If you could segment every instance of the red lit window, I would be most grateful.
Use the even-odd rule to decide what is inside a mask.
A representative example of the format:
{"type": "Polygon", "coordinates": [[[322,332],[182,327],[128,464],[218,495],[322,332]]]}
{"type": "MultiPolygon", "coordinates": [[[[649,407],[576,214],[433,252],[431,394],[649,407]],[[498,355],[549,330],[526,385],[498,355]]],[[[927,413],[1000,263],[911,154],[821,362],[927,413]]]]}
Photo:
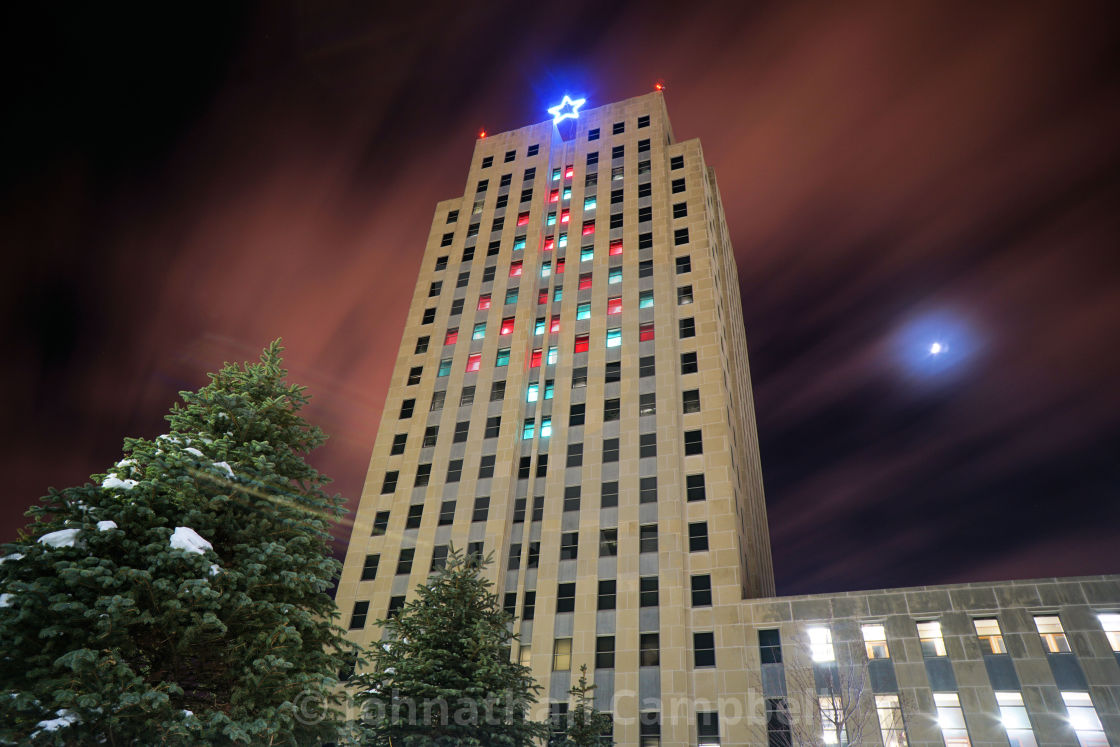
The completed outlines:
{"type": "Polygon", "coordinates": [[[585,221],[583,225],[582,231],[582,235],[586,236],[594,234],[595,230],[595,221],[585,221]]]}
{"type": "Polygon", "coordinates": [[[584,290],[592,288],[592,277],[591,273],[587,273],[580,275],[579,279],[578,290],[584,290]]]}
{"type": "Polygon", "coordinates": [[[613,256],[617,255],[621,255],[623,251],[623,242],[620,240],[616,240],[609,243],[609,255],[613,256]]]}
{"type": "Polygon", "coordinates": [[[449,329],[445,337],[444,345],[451,345],[457,343],[458,332],[458,328],[454,329],[449,329]]]}
{"type": "Polygon", "coordinates": [[[522,273],[522,261],[516,261],[510,264],[509,277],[520,277],[522,273]]]}
{"type": "Polygon", "coordinates": [[[532,368],[540,367],[542,359],[542,349],[533,349],[531,353],[530,366],[532,368]]]}
{"type": "Polygon", "coordinates": [[[474,372],[479,371],[481,362],[481,353],[475,353],[477,354],[472,354],[468,357],[466,369],[467,372],[474,372]]]}
{"type": "Polygon", "coordinates": [[[538,304],[542,305],[548,302],[548,289],[543,289],[539,291],[538,298],[538,304]]]}
{"type": "Polygon", "coordinates": [[[560,274],[564,272],[565,264],[565,259],[559,259],[556,264],[555,273],[560,274]]]}
{"type": "Polygon", "coordinates": [[[639,328],[639,340],[643,341],[654,340],[654,323],[652,322],[641,324],[639,328]]]}
{"type": "Polygon", "coordinates": [[[516,226],[524,226],[528,225],[529,219],[529,213],[527,212],[518,214],[516,226]]]}
{"type": "Polygon", "coordinates": [[[575,353],[586,352],[589,350],[589,334],[577,335],[575,339],[574,350],[575,353]]]}
{"type": "Polygon", "coordinates": [[[507,318],[502,321],[500,329],[500,335],[508,335],[513,333],[514,327],[514,318],[507,318]]]}
{"type": "Polygon", "coordinates": [[[569,223],[570,219],[570,210],[564,209],[561,213],[560,223],[564,224],[569,223]]]}
{"type": "Polygon", "coordinates": [[[555,315],[551,317],[550,329],[550,333],[558,333],[560,330],[560,319],[559,315],[555,315]]]}
{"type": "Polygon", "coordinates": [[[480,310],[486,310],[491,308],[491,296],[488,294],[482,294],[479,299],[477,308],[480,310]]]}
{"type": "Polygon", "coordinates": [[[608,315],[620,314],[622,311],[622,299],[618,297],[608,299],[607,310],[608,315]]]}
{"type": "Polygon", "coordinates": [[[573,165],[568,165],[565,169],[564,176],[568,179],[572,178],[574,173],[574,169],[573,165]]]}
{"type": "Polygon", "coordinates": [[[559,199],[559,190],[555,189],[550,191],[549,196],[549,203],[557,203],[559,199]]]}
{"type": "Polygon", "coordinates": [[[553,250],[555,245],[555,241],[554,237],[550,237],[546,238],[544,242],[544,250],[547,251],[553,250]]]}

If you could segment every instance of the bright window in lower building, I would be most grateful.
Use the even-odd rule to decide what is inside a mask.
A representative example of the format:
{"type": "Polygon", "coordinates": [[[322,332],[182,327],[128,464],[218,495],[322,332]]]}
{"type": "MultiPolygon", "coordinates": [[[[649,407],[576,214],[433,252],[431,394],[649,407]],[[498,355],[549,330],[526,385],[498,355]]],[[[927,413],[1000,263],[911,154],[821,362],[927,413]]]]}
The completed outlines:
{"type": "MultiPolygon", "coordinates": [[[[572,191],[570,187],[565,187],[563,191],[562,200],[567,201],[571,199],[572,191]]],[[[567,174],[568,178],[572,174],[567,174]]]]}
{"type": "Polygon", "coordinates": [[[452,359],[444,359],[440,361],[438,370],[437,375],[441,377],[444,376],[448,376],[450,373],[452,363],[452,359]]]}
{"type": "Polygon", "coordinates": [[[1069,715],[1069,720],[1082,747],[1104,747],[1109,744],[1101,722],[1091,700],[1089,693],[1085,692],[1071,692],[1063,691],[1061,694],[1069,715]]]}
{"type": "Polygon", "coordinates": [[[554,391],[554,384],[552,380],[547,380],[545,385],[544,398],[546,400],[553,399],[554,391]]]}
{"type": "Polygon", "coordinates": [[[641,291],[639,297],[639,308],[650,308],[654,306],[654,297],[652,289],[645,291],[641,291]]]}
{"type": "Polygon", "coordinates": [[[555,212],[549,212],[546,219],[546,226],[552,226],[556,224],[556,216],[555,212]]]}
{"type": "Polygon", "coordinates": [[[551,424],[551,420],[548,416],[541,419],[540,438],[550,438],[552,429],[551,424]]]}
{"type": "Polygon", "coordinates": [[[561,248],[566,248],[568,242],[567,233],[563,232],[559,234],[558,247],[561,248]]]}
{"type": "Polygon", "coordinates": [[[1002,635],[998,620],[994,618],[974,619],[973,622],[983,654],[1006,654],[1007,650],[1002,635]]]}
{"type": "Polygon", "coordinates": [[[448,330],[445,337],[444,345],[451,345],[457,343],[458,332],[458,328],[448,330]]]}
{"type": "Polygon", "coordinates": [[[506,347],[507,348],[499,348],[497,352],[495,365],[499,367],[508,366],[510,358],[510,348],[506,347]]]}
{"type": "Polygon", "coordinates": [[[558,333],[560,330],[560,319],[559,315],[553,315],[550,321],[549,326],[549,333],[558,333]]]}
{"type": "Polygon", "coordinates": [[[570,219],[570,211],[567,209],[562,209],[560,217],[560,221],[563,225],[569,223],[570,219]]]}
{"type": "Polygon", "coordinates": [[[1037,747],[1037,742],[1035,738],[1021,692],[1017,691],[997,691],[995,695],[1000,711],[1000,718],[1008,736],[1009,742],[1017,747],[1037,747]]]}
{"type": "Polygon", "coordinates": [[[472,339],[477,340],[484,339],[485,335],[486,327],[486,322],[482,322],[474,325],[472,335],[472,339]]]}
{"type": "Polygon", "coordinates": [[[583,222],[582,231],[582,235],[586,236],[593,235],[595,231],[595,221],[593,220],[583,222]]]}
{"type": "Polygon", "coordinates": [[[573,352],[576,353],[587,352],[589,349],[589,334],[584,334],[582,335],[577,335],[575,339],[573,352]]]}
{"type": "Polygon", "coordinates": [[[480,369],[481,361],[481,353],[470,354],[467,361],[466,370],[468,372],[475,372],[480,369]]]}
{"type": "Polygon", "coordinates": [[[563,291],[562,287],[556,287],[553,292],[553,302],[558,302],[562,300],[563,295],[563,291]]]}
{"type": "Polygon", "coordinates": [[[510,264],[509,275],[511,277],[520,277],[522,273],[523,262],[519,261],[516,261],[510,264]]]}
{"type": "Polygon", "coordinates": [[[597,205],[596,198],[594,196],[585,198],[583,209],[586,212],[595,210],[597,205]]]}
{"type": "Polygon", "coordinates": [[[513,249],[515,251],[520,251],[525,249],[526,243],[526,239],[523,237],[519,237],[514,240],[513,249]]]}
{"type": "Polygon", "coordinates": [[[818,696],[819,709],[821,717],[822,740],[823,744],[849,744],[846,732],[846,714],[843,702],[839,694],[831,694],[818,696]]]}
{"type": "Polygon", "coordinates": [[[916,624],[920,644],[924,657],[937,657],[946,655],[946,651],[939,621],[923,621],[916,624]]]}
{"type": "Polygon", "coordinates": [[[534,329],[534,335],[537,336],[545,334],[546,320],[543,318],[539,318],[535,320],[534,329]]]}
{"type": "Polygon", "coordinates": [[[477,309],[480,310],[488,310],[491,306],[491,298],[490,294],[482,294],[479,298],[477,309]]]}
{"type": "Polygon", "coordinates": [[[886,640],[885,627],[881,624],[868,624],[861,627],[862,636],[865,644],[865,648],[868,659],[885,659],[890,657],[889,651],[886,640]]]}
{"type": "Polygon", "coordinates": [[[530,363],[530,367],[540,367],[542,360],[542,349],[534,349],[531,353],[530,363]]]}
{"type": "Polygon", "coordinates": [[[576,319],[579,320],[590,319],[591,315],[591,303],[583,303],[578,305],[577,306],[576,319]]]}
{"type": "Polygon", "coordinates": [[[571,652],[572,638],[562,638],[554,640],[554,647],[552,669],[554,671],[570,671],[571,663],[571,652]]]}
{"type": "Polygon", "coordinates": [[[620,347],[622,341],[621,328],[612,328],[607,330],[606,341],[606,348],[620,347]]]}
{"type": "Polygon", "coordinates": [[[897,695],[875,695],[875,704],[883,743],[884,747],[907,747],[908,743],[901,706],[897,695]]]}
{"type": "Polygon", "coordinates": [[[594,257],[594,251],[593,247],[582,247],[580,253],[580,261],[583,262],[592,260],[594,257]]]}
{"type": "Polygon", "coordinates": [[[536,383],[532,383],[528,385],[526,399],[527,402],[534,402],[538,401],[539,395],[539,385],[536,383]]]}
{"type": "Polygon", "coordinates": [[[639,341],[647,341],[655,339],[654,324],[653,322],[641,323],[639,329],[639,341]]]}
{"type": "Polygon", "coordinates": [[[523,424],[522,435],[522,439],[532,439],[535,431],[534,419],[530,418],[525,420],[523,424]]]}
{"type": "Polygon", "coordinates": [[[512,334],[514,327],[514,318],[506,318],[502,320],[500,331],[500,335],[508,335],[512,334]]]}
{"type": "Polygon", "coordinates": [[[1069,653],[1071,650],[1060,619],[1056,616],[1035,616],[1034,621],[1047,653],[1069,653]]]}
{"type": "Polygon", "coordinates": [[[608,275],[608,284],[618,284],[622,282],[623,276],[623,271],[621,267],[616,267],[614,268],[610,268],[608,275]]]}
{"type": "Polygon", "coordinates": [[[827,627],[813,627],[808,629],[808,633],[811,657],[814,662],[827,662],[834,661],[835,657],[831,634],[831,630],[827,627]]]}
{"type": "Polygon", "coordinates": [[[555,238],[551,236],[545,239],[543,247],[544,251],[550,251],[554,249],[555,245],[555,238]]]}
{"type": "Polygon", "coordinates": [[[1120,652],[1120,613],[1100,613],[1098,618],[1113,651],[1120,652]]]}
{"type": "Polygon", "coordinates": [[[541,269],[540,276],[543,278],[549,277],[551,274],[551,261],[547,261],[542,264],[541,269]]]}
{"type": "Polygon", "coordinates": [[[584,290],[591,289],[592,285],[592,273],[585,273],[580,275],[578,285],[578,290],[584,290]]]}
{"type": "Polygon", "coordinates": [[[622,314],[622,301],[621,297],[608,298],[607,307],[607,314],[609,315],[622,314]]]}
{"type": "Polygon", "coordinates": [[[942,731],[947,747],[965,747],[971,744],[957,692],[934,692],[934,701],[937,711],[937,722],[942,731]]]}
{"type": "Polygon", "coordinates": [[[557,275],[564,273],[565,267],[565,259],[561,258],[556,261],[556,269],[555,271],[557,275]]]}
{"type": "Polygon", "coordinates": [[[558,358],[558,346],[550,346],[548,349],[546,363],[547,361],[547,365],[556,365],[558,358]]]}
{"type": "Polygon", "coordinates": [[[616,240],[610,242],[609,247],[609,255],[612,256],[621,255],[623,252],[623,244],[622,240],[616,240]]]}

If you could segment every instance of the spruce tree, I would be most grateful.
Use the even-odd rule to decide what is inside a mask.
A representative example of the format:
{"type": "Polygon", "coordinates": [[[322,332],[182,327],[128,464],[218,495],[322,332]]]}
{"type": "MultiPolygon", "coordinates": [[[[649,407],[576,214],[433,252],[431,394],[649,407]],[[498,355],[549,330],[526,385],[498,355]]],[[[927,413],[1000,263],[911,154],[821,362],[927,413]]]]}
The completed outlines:
{"type": "Polygon", "coordinates": [[[566,739],[560,743],[567,747],[596,747],[613,744],[609,736],[612,729],[612,721],[610,716],[597,710],[594,705],[593,695],[596,685],[589,683],[587,679],[587,664],[580,666],[580,677],[577,684],[572,686],[569,691],[573,700],[572,707],[567,716],[566,739]]]}
{"type": "Polygon", "coordinates": [[[337,612],[329,592],[340,566],[331,554],[329,528],[342,512],[342,500],[323,491],[328,480],[303,460],[326,437],[298,414],[308,400],[303,388],[286,383],[279,340],[266,348],[258,364],[226,365],[198,392],[184,392],[168,416],[169,432],[154,439],[126,439],[123,459],[84,486],[51,492],[27,514],[34,519],[4,550],[0,574],[0,741],[37,744],[311,744],[334,737],[339,721],[338,673],[352,649],[334,621],[337,612]]]}
{"type": "Polygon", "coordinates": [[[354,699],[361,708],[362,744],[389,747],[515,747],[538,744],[547,734],[547,724],[529,721],[529,711],[540,690],[528,668],[511,659],[511,645],[516,639],[510,630],[511,617],[501,609],[491,583],[480,572],[490,560],[479,561],[451,548],[445,566],[416,590],[415,597],[394,616],[377,622],[384,632],[383,640],[366,653],[371,662],[369,670],[350,681],[359,690],[354,699]]]}

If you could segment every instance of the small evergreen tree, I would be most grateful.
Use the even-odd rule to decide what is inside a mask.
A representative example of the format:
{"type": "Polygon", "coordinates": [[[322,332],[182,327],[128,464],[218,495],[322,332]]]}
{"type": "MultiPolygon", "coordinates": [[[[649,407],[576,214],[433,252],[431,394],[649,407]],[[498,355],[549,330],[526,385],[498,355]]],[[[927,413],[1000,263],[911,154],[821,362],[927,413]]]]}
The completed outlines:
{"type": "Polygon", "coordinates": [[[527,668],[511,660],[511,643],[516,640],[509,627],[510,617],[500,608],[491,583],[480,574],[490,557],[480,563],[451,548],[445,565],[429,582],[417,588],[415,597],[393,618],[377,621],[387,634],[382,643],[369,650],[370,670],[350,680],[359,690],[354,699],[362,708],[361,729],[366,744],[388,747],[518,747],[532,745],[547,734],[547,724],[529,721],[528,713],[540,689],[527,668]]]}
{"type": "Polygon", "coordinates": [[[589,683],[587,679],[587,664],[580,666],[580,677],[577,684],[571,687],[569,692],[573,700],[572,707],[567,716],[566,740],[562,744],[566,747],[599,747],[613,743],[609,736],[612,729],[612,720],[610,716],[597,710],[594,705],[593,695],[596,685],[589,683]]]}
{"type": "Polygon", "coordinates": [[[341,499],[322,490],[328,480],[303,460],[326,437],[298,414],[308,400],[303,388],[286,384],[278,340],[252,366],[225,365],[199,392],[184,392],[168,417],[170,432],[153,440],[127,439],[124,458],[90,485],[51,492],[27,513],[34,519],[4,551],[0,573],[0,741],[40,744],[306,744],[332,738],[339,724],[337,674],[353,647],[345,641],[329,589],[340,568],[330,551],[329,525],[341,514],[341,499]]]}

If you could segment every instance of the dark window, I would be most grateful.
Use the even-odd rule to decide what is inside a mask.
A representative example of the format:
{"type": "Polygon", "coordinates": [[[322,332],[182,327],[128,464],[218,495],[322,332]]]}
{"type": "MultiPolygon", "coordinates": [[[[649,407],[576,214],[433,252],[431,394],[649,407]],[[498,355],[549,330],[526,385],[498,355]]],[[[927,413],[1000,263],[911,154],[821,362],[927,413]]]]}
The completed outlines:
{"type": "Polygon", "coordinates": [[[540,542],[530,542],[528,546],[527,557],[527,568],[537,568],[539,564],[539,560],[540,542]]]}
{"type": "Polygon", "coordinates": [[[639,359],[639,376],[642,377],[651,376],[655,375],[655,356],[644,356],[639,359]]]}
{"type": "Polygon", "coordinates": [[[475,249],[473,245],[465,248],[463,252],[462,258],[462,262],[467,263],[474,259],[475,249]]]}
{"type": "Polygon", "coordinates": [[[621,361],[614,361],[612,362],[607,362],[605,369],[605,383],[619,382],[621,378],[621,361]]]}
{"type": "Polygon", "coordinates": [[[524,597],[522,608],[522,620],[529,621],[533,620],[535,615],[535,591],[526,591],[524,597]]]}
{"type": "Polygon", "coordinates": [[[415,398],[410,398],[402,401],[402,403],[399,415],[399,419],[403,419],[412,417],[415,406],[415,398]]]}
{"type": "Polygon", "coordinates": [[[588,141],[595,141],[599,139],[600,132],[599,128],[595,128],[588,131],[588,141]]]}
{"type": "Polygon", "coordinates": [[[407,439],[407,434],[396,434],[392,443],[390,451],[390,455],[396,455],[403,454],[407,439]]]}
{"type": "Polygon", "coordinates": [[[641,740],[641,747],[657,747],[660,743],[660,714],[656,712],[640,712],[639,716],[640,736],[644,738],[650,738],[641,740]]]}
{"type": "MultiPolygon", "coordinates": [[[[505,381],[496,381],[491,384],[490,401],[501,401],[505,395],[505,381]]],[[[489,425],[489,419],[488,421],[488,427],[489,425]]]]}
{"type": "Polygon", "coordinates": [[[675,203],[673,206],[673,217],[674,219],[686,217],[687,215],[687,203],[683,202],[679,203],[675,203]]]}
{"type": "Polygon", "coordinates": [[[500,178],[499,187],[506,187],[510,185],[512,177],[512,174],[503,174],[500,178]]]}
{"type": "MultiPolygon", "coordinates": [[[[504,208],[508,205],[508,194],[499,194],[496,199],[495,204],[495,209],[499,209],[504,208]]],[[[493,249],[492,245],[488,248],[493,249]]],[[[488,254],[489,257],[489,251],[488,254]]]]}
{"type": "Polygon", "coordinates": [[[639,550],[641,553],[652,552],[656,553],[658,550],[658,530],[656,524],[647,524],[639,526],[639,550]]]}
{"type": "Polygon", "coordinates": [[[610,194],[610,204],[622,204],[624,194],[622,189],[613,189],[610,194]]]}
{"type": "Polygon", "coordinates": [[[593,171],[585,174],[585,187],[588,187],[597,185],[597,172],[593,171]]]}
{"type": "Polygon", "coordinates": [[[363,629],[366,623],[369,605],[369,601],[356,601],[353,607],[349,625],[349,629],[363,629]]]}
{"type": "Polygon", "coordinates": [[[406,385],[414,385],[420,383],[423,370],[423,366],[416,366],[410,368],[410,369],[406,385]]]}
{"type": "Polygon", "coordinates": [[[390,513],[391,512],[387,511],[380,511],[376,513],[372,526],[371,536],[382,536],[386,534],[390,513]]]}
{"type": "Polygon", "coordinates": [[[486,439],[498,437],[500,431],[501,415],[487,418],[484,436],[486,439]]]}
{"type": "Polygon", "coordinates": [[[524,522],[527,502],[527,498],[515,498],[513,521],[515,523],[524,522]]]}
{"type": "Polygon", "coordinates": [[[492,165],[493,161],[493,155],[487,156],[483,158],[481,164],[481,168],[488,168],[492,165]]]}
{"type": "Polygon", "coordinates": [[[624,158],[624,153],[625,145],[617,145],[612,148],[612,159],[624,158]]]}
{"type": "Polygon", "coordinates": [[[706,574],[696,575],[691,577],[691,602],[693,607],[710,606],[712,603],[711,583],[710,576],[706,574]]]}
{"type": "Polygon", "coordinates": [[[452,210],[448,212],[446,222],[448,224],[455,223],[457,220],[459,214],[459,210],[452,210]]]}
{"type": "Polygon", "coordinates": [[[639,484],[640,488],[639,495],[640,503],[656,503],[658,498],[657,480],[656,476],[642,477],[639,484]]]}
{"type": "Polygon", "coordinates": [[[789,709],[784,698],[766,698],[766,719],[768,739],[767,747],[792,747],[792,738],[789,717],[789,709]]]}
{"type": "Polygon", "coordinates": [[[614,438],[610,439],[604,439],[603,446],[603,452],[602,461],[605,463],[619,461],[619,439],[614,438]]]}
{"type": "Polygon", "coordinates": [[[544,503],[544,496],[535,496],[534,499],[532,517],[532,521],[540,521],[543,519],[544,503]]]}
{"type": "Polygon", "coordinates": [[[617,507],[618,503],[619,487],[617,482],[603,482],[601,489],[601,508],[617,507]]]}
{"type": "Polygon", "coordinates": [[[652,207],[647,206],[645,207],[640,207],[638,213],[638,219],[639,223],[650,221],[652,220],[652,207]]]}
{"type": "Polygon", "coordinates": [[[478,182],[476,189],[476,193],[480,193],[486,191],[488,188],[488,179],[483,179],[478,182]]]}
{"type": "Polygon", "coordinates": [[[719,731],[718,712],[697,712],[697,730],[698,736],[703,740],[706,738],[715,738],[718,745],[719,731]]]}
{"type": "Polygon", "coordinates": [[[687,227],[674,229],[674,245],[682,245],[688,243],[689,239],[689,231],[687,227]]]}
{"type": "Polygon", "coordinates": [[[445,500],[441,504],[439,519],[438,523],[440,526],[451,525],[454,521],[456,506],[456,500],[445,500]]]}
{"type": "Polygon", "coordinates": [[[467,440],[470,422],[468,421],[462,421],[456,423],[453,439],[453,443],[465,442],[467,440]]]}
{"type": "Polygon", "coordinates": [[[442,285],[442,281],[434,281],[430,283],[429,293],[429,297],[434,297],[439,295],[441,291],[442,285]]]}
{"type": "Polygon", "coordinates": [[[526,202],[531,201],[533,192],[532,188],[526,188],[528,189],[523,189],[521,193],[520,192],[519,202],[523,203],[526,202]]]}
{"type": "Polygon", "coordinates": [[[687,352],[681,354],[681,374],[697,373],[698,369],[697,352],[687,352]]]}
{"type": "Polygon", "coordinates": [[[569,532],[561,535],[560,553],[559,560],[573,560],[578,558],[578,532],[569,532]]]}
{"type": "Polygon", "coordinates": [[[449,232],[443,234],[441,238],[441,242],[440,246],[443,247],[450,246],[453,242],[453,232],[449,232]]]}
{"type": "Polygon", "coordinates": [[[587,153],[587,158],[586,162],[587,166],[597,165],[598,161],[598,151],[587,153]]]}
{"type": "Polygon", "coordinates": [[[687,305],[693,303],[693,291],[691,285],[686,285],[684,286],[678,287],[678,305],[687,305]]]}
{"type": "Polygon", "coordinates": [[[641,633],[639,641],[639,663],[641,667],[652,666],[659,666],[659,633],[641,633]]]}
{"type": "Polygon", "coordinates": [[[409,505],[405,526],[405,529],[418,529],[422,523],[423,504],[409,505]]]}
{"type": "Polygon", "coordinates": [[[672,156],[670,162],[670,168],[673,170],[681,169],[684,165],[684,156],[672,156]]]}
{"type": "Polygon", "coordinates": [[[414,352],[416,354],[420,354],[426,352],[428,349],[430,337],[428,336],[423,336],[418,338],[416,344],[414,352]]]}
{"type": "Polygon", "coordinates": [[[572,378],[572,387],[574,388],[585,387],[587,382],[587,367],[578,367],[573,369],[572,378]]]}
{"type": "Polygon", "coordinates": [[[503,611],[511,617],[514,617],[516,613],[516,608],[517,592],[508,592],[504,594],[503,611]]]}
{"type": "Polygon", "coordinates": [[[511,570],[515,570],[519,569],[520,565],[522,546],[520,543],[511,543],[510,548],[507,568],[511,570]]]}
{"type": "Polygon", "coordinates": [[[707,523],[703,521],[689,524],[689,552],[696,552],[706,551],[709,549],[708,540],[707,523]]]}
{"type": "Polygon", "coordinates": [[[533,144],[527,147],[526,157],[530,157],[538,155],[539,149],[539,144],[533,144]]]}
{"type": "Polygon", "coordinates": [[[387,471],[385,474],[381,491],[382,494],[387,494],[395,491],[399,476],[399,471],[393,470],[395,471],[387,471]]]}
{"type": "Polygon", "coordinates": [[[418,465],[417,471],[414,483],[414,487],[428,486],[431,472],[431,463],[418,465]]]}
{"type": "Polygon", "coordinates": [[[693,413],[700,412],[700,403],[699,390],[694,389],[692,390],[686,390],[682,392],[682,405],[684,413],[693,413]]]}
{"type": "Polygon", "coordinates": [[[758,631],[761,664],[771,664],[782,663],[782,656],[780,640],[780,633],[778,629],[764,629],[758,631]]]}
{"type": "Polygon", "coordinates": [[[578,404],[573,404],[570,406],[569,421],[569,426],[585,425],[585,410],[586,406],[583,402],[578,404]]]}
{"type": "Polygon", "coordinates": [[[613,669],[615,665],[615,641],[613,636],[598,636],[596,639],[595,669],[613,669]]]}
{"type": "Polygon", "coordinates": [[[583,450],[583,443],[568,443],[566,466],[569,467],[577,467],[582,466],[583,450]]]}
{"type": "Polygon", "coordinates": [[[514,160],[516,156],[515,150],[510,150],[505,153],[504,158],[504,162],[510,162],[514,160]]]}
{"type": "Polygon", "coordinates": [[[535,177],[535,167],[530,167],[524,170],[523,179],[525,181],[533,180],[535,177]]]}
{"type": "Polygon", "coordinates": [[[625,121],[614,123],[612,129],[612,134],[616,134],[615,135],[624,133],[625,129],[625,121]]]}
{"type": "Polygon", "coordinates": [[[680,193],[685,191],[686,187],[684,178],[674,179],[671,183],[671,192],[674,194],[680,193]]]}
{"type": "Polygon", "coordinates": [[[624,227],[624,214],[620,212],[618,213],[612,213],[609,217],[609,228],[613,229],[622,228],[624,227]]]}
{"type": "Polygon", "coordinates": [[[581,490],[579,485],[565,486],[563,508],[563,512],[574,511],[578,511],[580,507],[581,490]]]}
{"type": "Polygon", "coordinates": [[[496,457],[492,455],[481,456],[478,479],[492,478],[494,474],[496,457]]]}
{"type": "MultiPolygon", "coordinates": [[[[500,240],[494,240],[489,242],[487,249],[487,257],[496,256],[500,251],[500,240]]],[[[499,196],[500,207],[505,205],[506,196],[504,195],[499,196]]],[[[495,227],[496,229],[501,227],[496,224],[495,227]]]]}
{"type": "MultiPolygon", "coordinates": [[[[598,580],[598,597],[597,610],[612,610],[616,608],[617,585],[616,580],[598,580]]],[[[617,554],[617,552],[605,553],[600,550],[600,556],[612,556],[617,554]]],[[[601,530],[604,532],[610,531],[616,533],[616,530],[601,530]]],[[[612,543],[616,544],[617,540],[612,538],[612,543]]],[[[601,539],[601,548],[603,544],[601,539]]]]}
{"type": "Polygon", "coordinates": [[[459,482],[462,474],[463,460],[461,459],[449,460],[447,475],[445,482],[450,483],[459,482]]]}
{"type": "Polygon", "coordinates": [[[396,575],[406,575],[411,573],[412,565],[415,553],[415,548],[405,548],[400,550],[396,571],[396,575]]]}
{"type": "Polygon", "coordinates": [[[424,324],[429,324],[433,322],[435,317],[436,309],[434,308],[428,308],[423,312],[421,323],[424,324]]]}
{"type": "Polygon", "coordinates": [[[496,273],[496,267],[493,266],[485,268],[482,278],[483,283],[487,282],[491,282],[494,280],[496,273]]]}
{"type": "Polygon", "coordinates": [[[604,413],[603,418],[604,422],[619,420],[620,418],[620,399],[616,398],[604,400],[604,413]]]}
{"type": "Polygon", "coordinates": [[[642,393],[639,398],[639,415],[642,416],[654,415],[656,412],[656,392],[642,393]]]}
{"type": "Polygon", "coordinates": [[[460,288],[468,286],[470,273],[468,269],[468,271],[460,272],[457,278],[456,288],[460,288]]]}
{"type": "Polygon", "coordinates": [[[489,504],[489,497],[476,497],[474,503],[472,515],[472,522],[483,522],[487,520],[489,504]]]}
{"type": "Polygon", "coordinates": [[[640,434],[640,439],[639,458],[656,457],[657,452],[656,433],[649,433],[647,434],[640,434]]]}
{"type": "Polygon", "coordinates": [[[431,574],[445,568],[449,550],[448,545],[436,545],[433,549],[432,559],[429,572],[431,574]]]}
{"type": "Polygon", "coordinates": [[[638,140],[638,152],[640,153],[649,152],[650,148],[650,140],[648,139],[638,140]]]}
{"type": "Polygon", "coordinates": [[[659,605],[658,582],[658,576],[646,576],[640,578],[639,602],[641,607],[655,607],[659,605]]]}
{"type": "Polygon", "coordinates": [[[466,559],[470,565],[477,567],[480,563],[483,557],[484,549],[484,543],[480,541],[478,542],[469,542],[467,546],[466,559]]]}
{"type": "Polygon", "coordinates": [[[444,404],[446,392],[444,391],[433,392],[432,399],[430,403],[430,412],[435,412],[441,410],[444,404]]]}
{"type": "Polygon", "coordinates": [[[639,234],[639,242],[638,246],[639,250],[651,249],[653,246],[653,234],[649,232],[639,234]]]}
{"type": "Polygon", "coordinates": [[[694,455],[703,453],[702,430],[685,431],[684,435],[684,449],[685,455],[694,455]]]}
{"type": "Polygon", "coordinates": [[[637,124],[638,128],[644,128],[650,125],[650,115],[643,115],[638,117],[637,124]]]}
{"type": "Polygon", "coordinates": [[[375,580],[379,564],[379,560],[380,556],[376,554],[369,554],[371,555],[366,555],[360,580],[375,580]]]}
{"type": "Polygon", "coordinates": [[[386,614],[387,619],[394,619],[405,605],[406,597],[403,595],[391,597],[389,603],[386,614]]]}
{"type": "Polygon", "coordinates": [[[706,500],[705,479],[703,474],[695,474],[686,476],[687,498],[688,501],[701,501],[706,500]]]}
{"type": "Polygon", "coordinates": [[[425,448],[434,447],[436,444],[438,436],[438,426],[433,425],[426,427],[422,441],[422,447],[425,448]]]}
{"type": "Polygon", "coordinates": [[[685,255],[676,258],[676,270],[677,274],[683,274],[691,272],[691,264],[689,255],[685,255]]]}
{"type": "Polygon", "coordinates": [[[557,601],[556,613],[570,612],[574,612],[575,598],[575,590],[576,584],[574,583],[562,583],[558,584],[557,601]]]}
{"type": "Polygon", "coordinates": [[[715,653],[714,632],[697,632],[693,634],[694,662],[694,667],[716,667],[715,653]]]}

